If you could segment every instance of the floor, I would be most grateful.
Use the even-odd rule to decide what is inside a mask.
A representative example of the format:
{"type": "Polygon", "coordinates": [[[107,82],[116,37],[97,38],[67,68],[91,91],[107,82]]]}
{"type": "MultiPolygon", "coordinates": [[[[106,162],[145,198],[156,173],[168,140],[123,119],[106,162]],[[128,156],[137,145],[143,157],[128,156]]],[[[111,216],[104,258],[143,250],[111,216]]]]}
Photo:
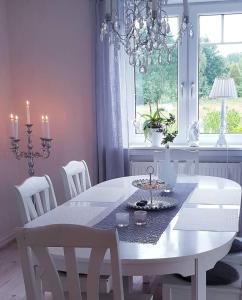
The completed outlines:
{"type": "Polygon", "coordinates": [[[25,300],[24,284],[21,270],[20,261],[18,254],[16,243],[12,243],[0,250],[0,300],[25,300]]]}
{"type": "MultiPolygon", "coordinates": [[[[16,243],[13,242],[0,250],[0,300],[26,300],[25,296],[24,285],[19,257],[16,243]]],[[[134,291],[143,291],[151,292],[154,296],[154,300],[161,300],[161,291],[160,278],[155,278],[151,279],[152,284],[143,284],[142,277],[134,277],[134,291]]],[[[46,294],[46,300],[51,300],[50,296],[46,294]]]]}

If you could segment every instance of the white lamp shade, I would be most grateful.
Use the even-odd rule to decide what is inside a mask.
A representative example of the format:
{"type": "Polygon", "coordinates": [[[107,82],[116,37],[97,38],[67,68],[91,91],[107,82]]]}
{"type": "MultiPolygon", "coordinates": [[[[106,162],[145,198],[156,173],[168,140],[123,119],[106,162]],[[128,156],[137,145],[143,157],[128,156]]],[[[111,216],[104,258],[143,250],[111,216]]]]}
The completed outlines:
{"type": "Polygon", "coordinates": [[[210,93],[209,98],[237,98],[237,93],[234,80],[233,78],[215,78],[212,89],[210,93]]]}

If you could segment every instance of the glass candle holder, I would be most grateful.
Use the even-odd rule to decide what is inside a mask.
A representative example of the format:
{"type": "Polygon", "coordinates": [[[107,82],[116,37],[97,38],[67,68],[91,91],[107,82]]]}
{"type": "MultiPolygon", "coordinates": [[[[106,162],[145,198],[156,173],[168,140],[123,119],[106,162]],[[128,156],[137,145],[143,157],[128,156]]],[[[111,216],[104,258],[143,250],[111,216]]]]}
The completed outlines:
{"type": "Polygon", "coordinates": [[[121,212],[117,213],[116,214],[116,225],[119,227],[125,227],[129,225],[129,213],[121,212]]]}
{"type": "Polygon", "coordinates": [[[136,225],[145,225],[147,221],[147,211],[138,210],[140,211],[135,211],[134,214],[134,220],[136,225]]]}

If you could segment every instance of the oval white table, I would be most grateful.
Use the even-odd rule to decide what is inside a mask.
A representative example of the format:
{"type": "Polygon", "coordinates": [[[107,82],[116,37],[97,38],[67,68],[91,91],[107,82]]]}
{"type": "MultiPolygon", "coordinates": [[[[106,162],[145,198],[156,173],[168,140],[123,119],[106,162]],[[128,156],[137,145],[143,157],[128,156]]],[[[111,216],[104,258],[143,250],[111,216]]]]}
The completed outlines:
{"type": "MultiPolygon", "coordinates": [[[[177,273],[181,274],[185,276],[192,275],[192,299],[201,300],[206,299],[206,271],[212,268],[216,262],[225,256],[228,252],[235,236],[236,232],[191,231],[173,230],[177,220],[177,215],[165,230],[156,244],[120,242],[120,254],[122,262],[122,271],[124,276],[141,275],[159,275],[177,273]]],[[[131,176],[110,180],[97,185],[71,200],[25,225],[28,227],[33,227],[59,223],[66,224],[78,224],[82,225],[93,226],[136,191],[136,188],[132,186],[131,182],[138,177],[131,176]]],[[[214,177],[196,176],[190,177],[186,176],[178,178],[178,182],[192,182],[197,183],[197,187],[190,195],[182,207],[213,207],[210,205],[188,204],[192,197],[203,197],[212,193],[214,201],[216,198],[220,202],[222,198],[226,201],[232,197],[234,202],[240,204],[241,194],[241,189],[240,185],[232,181],[226,179],[214,177]]],[[[87,272],[87,258],[89,254],[88,250],[85,252],[78,253],[78,263],[80,272],[84,273],[87,272]]],[[[52,250],[56,263],[59,270],[65,270],[63,259],[63,253],[59,250],[52,250]]],[[[109,256],[106,254],[102,270],[102,274],[110,274],[109,256]]],[[[219,205],[219,208],[229,209],[230,205],[219,205]]],[[[238,208],[238,214],[241,205],[232,205],[231,208],[238,208]]]]}

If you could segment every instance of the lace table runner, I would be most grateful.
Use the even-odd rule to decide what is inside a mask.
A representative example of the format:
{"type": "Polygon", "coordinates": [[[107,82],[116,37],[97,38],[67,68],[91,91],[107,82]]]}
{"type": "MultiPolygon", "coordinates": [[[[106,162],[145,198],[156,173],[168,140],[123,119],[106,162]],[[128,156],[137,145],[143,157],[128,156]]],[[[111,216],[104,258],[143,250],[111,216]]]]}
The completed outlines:
{"type": "MultiPolygon", "coordinates": [[[[178,204],[173,208],[156,211],[148,211],[147,216],[147,224],[145,225],[139,226],[135,224],[134,219],[133,209],[127,207],[127,202],[133,202],[138,201],[149,197],[149,191],[142,190],[138,190],[133,194],[125,201],[115,209],[107,216],[93,227],[103,229],[109,229],[116,228],[116,218],[115,216],[117,212],[129,212],[129,226],[120,228],[117,228],[120,240],[123,241],[130,242],[147,243],[156,244],[158,241],[161,235],[178,212],[185,201],[188,197],[190,193],[194,190],[197,184],[193,183],[177,183],[175,187],[173,192],[169,194],[169,197],[172,197],[177,200],[178,204]]],[[[160,195],[161,191],[153,191],[153,195],[156,197],[160,195]]]]}

